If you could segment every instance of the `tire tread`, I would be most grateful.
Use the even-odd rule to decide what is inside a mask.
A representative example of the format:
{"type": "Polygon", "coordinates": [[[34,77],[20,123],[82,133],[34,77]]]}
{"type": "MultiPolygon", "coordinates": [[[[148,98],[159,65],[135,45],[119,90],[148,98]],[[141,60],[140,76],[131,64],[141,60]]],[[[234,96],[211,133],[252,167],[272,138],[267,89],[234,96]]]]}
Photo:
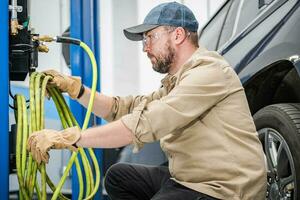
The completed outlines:
{"type": "Polygon", "coordinates": [[[300,105],[296,104],[274,104],[268,107],[276,107],[276,108],[281,110],[285,112],[289,118],[293,121],[294,124],[296,129],[297,129],[298,134],[300,134],[300,105]]]}

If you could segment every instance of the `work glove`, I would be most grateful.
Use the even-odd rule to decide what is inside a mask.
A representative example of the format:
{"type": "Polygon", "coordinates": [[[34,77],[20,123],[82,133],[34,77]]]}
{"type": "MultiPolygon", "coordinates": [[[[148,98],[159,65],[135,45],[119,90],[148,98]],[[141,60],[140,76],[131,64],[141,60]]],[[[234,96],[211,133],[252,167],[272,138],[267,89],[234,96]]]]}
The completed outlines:
{"type": "Polygon", "coordinates": [[[48,70],[43,72],[45,74],[53,77],[49,82],[50,85],[56,86],[63,92],[67,92],[72,99],[77,99],[81,89],[82,85],[81,78],[77,76],[70,76],[64,75],[54,70],[48,70]]]}
{"type": "Polygon", "coordinates": [[[46,129],[32,133],[28,139],[27,145],[27,149],[30,153],[31,151],[32,156],[37,162],[39,164],[42,162],[48,163],[49,157],[48,151],[51,149],[63,149],[67,148],[76,152],[77,148],[75,144],[78,140],[79,140],[81,135],[80,130],[78,127],[70,127],[72,128],[68,128],[61,131],[46,129]]]}

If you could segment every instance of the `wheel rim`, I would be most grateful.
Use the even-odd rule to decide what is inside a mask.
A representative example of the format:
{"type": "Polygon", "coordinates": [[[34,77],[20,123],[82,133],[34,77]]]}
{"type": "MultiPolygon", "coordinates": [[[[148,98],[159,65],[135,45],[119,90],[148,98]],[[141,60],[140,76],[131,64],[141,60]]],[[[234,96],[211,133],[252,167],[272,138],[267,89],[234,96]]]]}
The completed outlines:
{"type": "Polygon", "coordinates": [[[282,200],[297,199],[296,194],[297,187],[296,182],[295,167],[289,147],[284,139],[279,132],[274,129],[270,128],[265,128],[258,131],[260,140],[262,141],[263,147],[265,152],[268,169],[268,180],[267,193],[268,199],[277,200],[282,200]]]}

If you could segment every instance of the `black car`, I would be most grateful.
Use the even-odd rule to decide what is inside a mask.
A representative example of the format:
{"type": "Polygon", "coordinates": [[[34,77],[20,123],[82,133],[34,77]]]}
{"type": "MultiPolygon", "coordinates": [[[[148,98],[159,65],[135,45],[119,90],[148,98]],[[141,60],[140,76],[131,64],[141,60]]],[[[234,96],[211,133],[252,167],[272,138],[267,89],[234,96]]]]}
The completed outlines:
{"type": "Polygon", "coordinates": [[[278,199],[300,199],[300,77],[300,0],[227,0],[202,29],[200,33],[200,43],[210,50],[214,50],[223,55],[232,66],[238,74],[245,89],[251,111],[265,152],[268,171],[268,188],[267,199],[277,200],[278,199]]]}

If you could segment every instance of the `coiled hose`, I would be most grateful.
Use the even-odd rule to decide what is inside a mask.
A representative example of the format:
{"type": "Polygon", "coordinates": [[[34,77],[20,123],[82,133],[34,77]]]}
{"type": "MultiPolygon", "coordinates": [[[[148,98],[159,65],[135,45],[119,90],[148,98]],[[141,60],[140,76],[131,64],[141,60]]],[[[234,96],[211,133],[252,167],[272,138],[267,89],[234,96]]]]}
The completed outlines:
{"type": "MultiPolygon", "coordinates": [[[[27,111],[25,97],[22,95],[16,95],[15,101],[15,105],[17,108],[17,112],[15,113],[17,124],[16,160],[17,175],[19,184],[19,195],[20,199],[31,200],[35,190],[38,199],[46,200],[47,196],[46,189],[46,183],[54,193],[51,199],[55,200],[59,197],[61,199],[69,199],[60,192],[65,181],[74,162],[77,172],[77,176],[79,184],[79,190],[78,199],[91,199],[96,193],[100,184],[100,168],[93,150],[89,147],[88,152],[92,161],[93,167],[90,165],[88,157],[84,149],[79,147],[78,152],[73,152],[68,164],[61,179],[56,187],[55,186],[47,174],[45,164],[43,163],[39,165],[33,160],[31,154],[27,157],[26,147],[28,135],[35,131],[41,130],[45,128],[44,115],[44,102],[46,91],[46,89],[54,102],[64,129],[73,126],[79,126],[75,118],[71,112],[58,88],[54,87],[47,87],[47,82],[53,78],[42,73],[33,72],[30,76],[30,122],[28,127],[27,111]],[[80,163],[79,164],[78,153],[80,154],[85,177],[85,188],[83,184],[83,175],[80,163]],[[37,172],[39,172],[41,177],[41,187],[37,182],[37,172]],[[92,168],[95,172],[95,176],[94,176],[92,168]]],[[[89,47],[84,43],[76,39],[61,37],[53,38],[47,37],[47,42],[55,41],[59,42],[75,44],[83,48],[87,53],[92,63],[93,75],[91,94],[82,130],[87,128],[92,109],[94,99],[96,90],[97,78],[97,66],[95,58],[89,47]]]]}

